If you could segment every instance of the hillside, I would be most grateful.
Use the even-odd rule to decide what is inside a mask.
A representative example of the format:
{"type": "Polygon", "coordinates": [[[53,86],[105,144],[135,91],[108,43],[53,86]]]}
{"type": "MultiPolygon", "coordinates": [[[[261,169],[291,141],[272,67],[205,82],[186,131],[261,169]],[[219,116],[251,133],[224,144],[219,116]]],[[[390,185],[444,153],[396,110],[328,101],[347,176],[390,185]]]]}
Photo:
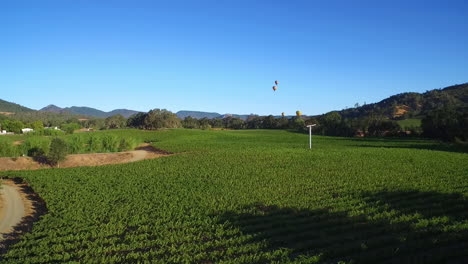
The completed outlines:
{"type": "Polygon", "coordinates": [[[139,111],[124,109],[116,109],[106,113],[109,116],[111,116],[119,114],[127,118],[135,114],[139,113],[139,111]]]}
{"type": "Polygon", "coordinates": [[[338,112],[345,118],[357,118],[366,117],[370,115],[381,115],[394,120],[402,120],[410,118],[421,118],[427,115],[430,111],[446,107],[451,107],[457,109],[468,108],[468,83],[463,84],[451,86],[441,89],[436,89],[428,91],[424,93],[419,93],[411,92],[398,94],[385,99],[379,102],[358,107],[346,109],[338,112]]]}
{"type": "Polygon", "coordinates": [[[102,111],[94,108],[88,107],[80,107],[74,106],[65,108],[61,108],[55,105],[51,104],[39,110],[42,111],[47,112],[62,113],[66,113],[78,115],[82,115],[95,117],[104,118],[115,115],[120,114],[125,117],[127,118],[132,115],[138,113],[138,111],[131,110],[125,109],[116,109],[109,112],[102,111]]]}
{"type": "Polygon", "coordinates": [[[21,112],[25,112],[34,111],[34,110],[20,105],[15,103],[10,102],[3,100],[0,99],[0,112],[14,113],[21,112]]]}
{"type": "Polygon", "coordinates": [[[230,116],[232,117],[239,118],[245,120],[247,119],[249,115],[228,114],[224,114],[224,115],[214,112],[193,111],[183,110],[182,111],[178,111],[176,114],[180,119],[184,119],[189,116],[193,118],[199,119],[208,118],[206,119],[222,118],[230,116]]]}
{"type": "Polygon", "coordinates": [[[61,108],[55,105],[51,104],[52,105],[49,105],[39,110],[39,111],[52,112],[57,113],[61,113],[63,112],[63,108],[61,108]]]}
{"type": "Polygon", "coordinates": [[[175,114],[180,118],[183,119],[190,116],[190,117],[199,119],[206,118],[210,119],[217,118],[221,118],[222,116],[221,114],[214,112],[207,112],[197,111],[193,111],[181,110],[183,111],[179,111],[175,114]]]}

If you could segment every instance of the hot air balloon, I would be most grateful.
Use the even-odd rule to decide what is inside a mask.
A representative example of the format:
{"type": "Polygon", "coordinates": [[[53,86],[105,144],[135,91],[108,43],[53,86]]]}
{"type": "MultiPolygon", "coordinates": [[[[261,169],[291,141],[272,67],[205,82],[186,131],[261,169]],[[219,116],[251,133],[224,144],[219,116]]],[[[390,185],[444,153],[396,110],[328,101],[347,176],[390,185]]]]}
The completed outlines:
{"type": "Polygon", "coordinates": [[[282,115],[283,118],[285,115],[285,113],[283,111],[281,115],[282,115]]]}
{"type": "Polygon", "coordinates": [[[296,115],[299,116],[303,115],[302,114],[302,112],[298,110],[297,112],[296,110],[296,115]]]}
{"type": "Polygon", "coordinates": [[[274,92],[275,91],[277,90],[277,86],[273,86],[272,88],[274,92]]]}
{"type": "Polygon", "coordinates": [[[279,81],[275,80],[275,84],[278,85],[279,83],[279,81]]]}

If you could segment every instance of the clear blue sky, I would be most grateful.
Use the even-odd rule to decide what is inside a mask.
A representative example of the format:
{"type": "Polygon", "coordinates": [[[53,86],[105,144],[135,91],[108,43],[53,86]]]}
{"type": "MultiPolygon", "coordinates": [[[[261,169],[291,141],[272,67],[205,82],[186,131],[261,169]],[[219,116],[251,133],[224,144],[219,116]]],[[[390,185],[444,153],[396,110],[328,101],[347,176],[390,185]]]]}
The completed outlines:
{"type": "Polygon", "coordinates": [[[132,0],[124,1],[78,0],[36,1],[7,0],[0,3],[0,98],[37,109],[49,104],[61,106],[89,106],[108,111],[118,107],[146,111],[153,108],[165,108],[172,111],[185,110],[215,111],[221,113],[293,114],[297,109],[306,114],[318,114],[365,102],[376,102],[394,94],[410,91],[421,92],[468,81],[468,1],[353,1],[256,1],[252,0],[210,1],[144,1],[132,0]],[[274,93],[271,88],[275,79],[280,81],[279,89],[274,93]]]}

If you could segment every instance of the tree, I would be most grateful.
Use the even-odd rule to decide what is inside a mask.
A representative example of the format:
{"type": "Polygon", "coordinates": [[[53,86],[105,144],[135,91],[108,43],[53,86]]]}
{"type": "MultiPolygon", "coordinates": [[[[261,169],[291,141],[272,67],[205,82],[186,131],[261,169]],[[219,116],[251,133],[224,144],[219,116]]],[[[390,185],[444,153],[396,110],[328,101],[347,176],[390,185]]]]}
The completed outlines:
{"type": "Polygon", "coordinates": [[[425,136],[436,138],[440,138],[446,140],[450,140],[452,141],[457,139],[462,140],[468,140],[468,108],[464,109],[456,109],[448,107],[444,107],[444,108],[431,111],[427,115],[422,121],[421,125],[425,136]]]}
{"type": "Polygon", "coordinates": [[[182,122],[182,126],[185,128],[194,129],[199,128],[199,123],[197,119],[190,116],[187,116],[182,122]]]}
{"type": "Polygon", "coordinates": [[[199,120],[198,120],[200,128],[206,130],[206,129],[210,129],[211,128],[210,121],[208,118],[203,118],[199,120]]]}
{"type": "Polygon", "coordinates": [[[82,127],[77,123],[66,123],[61,125],[61,129],[65,131],[68,134],[73,134],[75,130],[79,129],[82,127]]]}
{"type": "Polygon", "coordinates": [[[47,156],[47,161],[53,166],[57,165],[58,167],[59,162],[65,160],[67,153],[67,146],[64,140],[56,137],[52,139],[49,152],[47,156]]]}
{"type": "Polygon", "coordinates": [[[17,134],[21,133],[21,129],[25,128],[23,122],[16,120],[7,120],[9,119],[2,121],[2,125],[1,126],[3,130],[7,130],[7,131],[16,133],[17,134]]]}
{"type": "Polygon", "coordinates": [[[149,111],[145,117],[144,122],[144,128],[147,129],[151,129],[172,128],[177,128],[181,127],[181,121],[177,116],[177,115],[165,109],[154,109],[149,111]]]}
{"type": "Polygon", "coordinates": [[[36,121],[32,123],[31,124],[31,128],[37,131],[38,130],[44,129],[44,126],[42,121],[38,120],[39,121],[36,121]]]}
{"type": "Polygon", "coordinates": [[[122,115],[118,114],[106,118],[105,121],[105,127],[108,129],[116,129],[123,128],[126,126],[127,120],[122,115]]]}
{"type": "Polygon", "coordinates": [[[291,120],[291,128],[292,128],[298,131],[306,131],[305,122],[305,120],[301,117],[293,117],[291,120]]]}
{"type": "Polygon", "coordinates": [[[382,136],[397,135],[401,128],[398,123],[392,120],[381,120],[373,119],[375,120],[370,120],[368,128],[368,133],[372,136],[382,136]]]}
{"type": "Polygon", "coordinates": [[[140,128],[144,128],[144,121],[147,115],[147,113],[144,113],[140,112],[138,113],[133,115],[128,118],[127,122],[127,126],[129,127],[140,128]]]}

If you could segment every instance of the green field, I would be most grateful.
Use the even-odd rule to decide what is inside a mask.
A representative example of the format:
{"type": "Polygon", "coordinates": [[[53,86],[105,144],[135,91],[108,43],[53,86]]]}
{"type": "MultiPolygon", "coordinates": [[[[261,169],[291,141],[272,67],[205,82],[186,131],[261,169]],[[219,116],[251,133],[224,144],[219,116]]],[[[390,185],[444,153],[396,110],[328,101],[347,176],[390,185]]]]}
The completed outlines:
{"type": "Polygon", "coordinates": [[[409,118],[411,119],[406,119],[397,121],[401,128],[405,129],[403,130],[408,130],[412,128],[417,128],[421,127],[421,119],[411,118],[413,119],[409,118]]]}
{"type": "MultiPolygon", "coordinates": [[[[87,133],[68,134],[60,133],[59,135],[51,136],[37,136],[32,133],[19,135],[4,136],[0,137],[0,157],[18,157],[24,155],[31,156],[31,152],[37,151],[39,149],[46,154],[49,152],[51,142],[54,137],[62,138],[65,142],[68,150],[68,154],[99,153],[114,152],[132,150],[139,144],[143,142],[143,140],[133,135],[111,131],[101,131],[97,132],[87,133]],[[14,144],[15,141],[21,144],[14,144]]],[[[151,137],[147,137],[145,141],[151,141],[151,137]]]]}
{"type": "Polygon", "coordinates": [[[135,163],[108,166],[14,172],[1,172],[0,176],[23,177],[46,202],[48,210],[27,234],[3,256],[2,263],[82,262],[87,263],[322,263],[439,263],[443,262],[464,263],[468,260],[468,154],[452,146],[430,141],[411,139],[363,139],[314,136],[313,150],[308,149],[308,135],[284,131],[256,130],[232,131],[209,131],[176,129],[157,132],[129,130],[106,132],[151,141],[158,148],[179,154],[135,163]]]}

